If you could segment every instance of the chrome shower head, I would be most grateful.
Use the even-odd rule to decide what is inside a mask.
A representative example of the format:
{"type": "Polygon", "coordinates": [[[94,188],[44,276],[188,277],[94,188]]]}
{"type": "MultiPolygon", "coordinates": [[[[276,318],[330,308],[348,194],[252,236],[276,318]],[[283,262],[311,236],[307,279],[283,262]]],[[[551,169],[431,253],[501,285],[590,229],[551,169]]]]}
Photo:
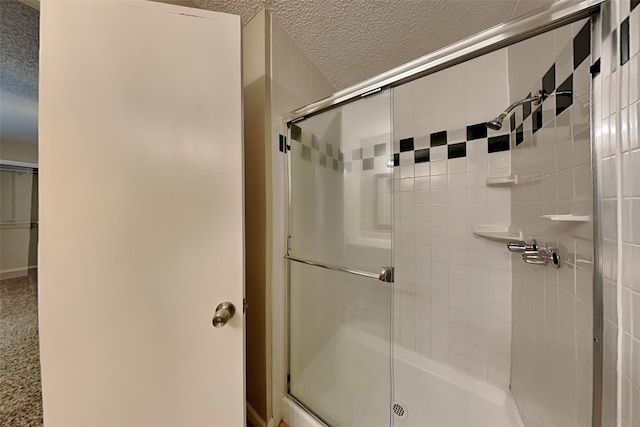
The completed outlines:
{"type": "Polygon", "coordinates": [[[500,130],[502,127],[504,118],[506,118],[513,109],[518,106],[527,103],[533,103],[533,105],[537,105],[541,104],[545,94],[541,91],[539,91],[534,95],[526,98],[515,102],[509,106],[506,110],[493,120],[486,123],[486,125],[489,129],[496,130],[500,130]]]}
{"type": "Polygon", "coordinates": [[[499,116],[493,120],[486,123],[486,125],[489,129],[496,130],[500,130],[503,124],[503,117],[499,116]]]}

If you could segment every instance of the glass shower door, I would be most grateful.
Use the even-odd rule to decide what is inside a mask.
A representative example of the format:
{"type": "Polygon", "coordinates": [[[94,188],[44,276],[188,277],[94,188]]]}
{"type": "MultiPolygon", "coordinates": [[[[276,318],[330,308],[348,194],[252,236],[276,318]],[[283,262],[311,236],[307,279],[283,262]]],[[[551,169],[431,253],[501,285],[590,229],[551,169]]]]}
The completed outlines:
{"type": "Polygon", "coordinates": [[[289,164],[290,169],[289,256],[289,394],[326,423],[335,427],[374,426],[389,427],[391,420],[391,386],[392,280],[391,209],[393,156],[391,152],[391,98],[389,90],[338,108],[332,109],[291,125],[289,164]]]}

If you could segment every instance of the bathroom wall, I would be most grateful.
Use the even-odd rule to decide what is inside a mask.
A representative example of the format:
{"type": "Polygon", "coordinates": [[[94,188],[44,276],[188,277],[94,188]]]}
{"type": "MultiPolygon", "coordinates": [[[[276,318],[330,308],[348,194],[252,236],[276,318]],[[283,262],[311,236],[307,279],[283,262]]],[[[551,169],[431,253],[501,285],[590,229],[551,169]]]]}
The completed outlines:
{"type": "Polygon", "coordinates": [[[37,141],[30,143],[0,140],[0,159],[36,163],[38,162],[38,150],[37,141]]]}
{"type": "Polygon", "coordinates": [[[267,184],[265,183],[268,151],[268,145],[264,143],[269,134],[266,129],[268,109],[266,99],[266,42],[267,38],[265,13],[263,9],[244,26],[242,39],[243,69],[244,156],[245,222],[245,234],[251,237],[245,240],[245,298],[249,308],[246,313],[246,396],[249,419],[252,423],[259,423],[256,418],[267,420],[270,413],[268,394],[270,390],[269,375],[271,341],[267,323],[267,297],[268,281],[266,272],[267,266],[267,240],[268,230],[266,217],[267,203],[267,184]]]}
{"type": "Polygon", "coordinates": [[[602,425],[629,427],[640,425],[640,271],[637,261],[640,257],[640,141],[639,134],[640,112],[638,71],[640,67],[640,1],[623,0],[606,2],[594,31],[594,46],[600,50],[600,72],[594,79],[594,92],[600,101],[599,108],[594,110],[595,140],[599,177],[599,191],[602,196],[601,221],[603,225],[601,232],[602,246],[599,251],[602,261],[604,303],[603,376],[603,398],[602,425]]]}
{"type": "Polygon", "coordinates": [[[282,116],[291,111],[332,94],[336,89],[308,57],[301,48],[281,26],[274,15],[267,13],[268,55],[267,77],[269,106],[271,111],[269,120],[271,133],[268,164],[270,168],[272,198],[269,202],[267,222],[272,226],[272,233],[270,250],[272,254],[267,273],[271,278],[271,289],[272,373],[273,418],[278,421],[282,414],[281,399],[286,391],[287,359],[286,330],[286,265],[283,257],[286,253],[287,221],[287,203],[288,181],[284,145],[291,143],[279,137],[287,135],[287,130],[282,121],[282,116]]]}
{"type": "Polygon", "coordinates": [[[286,158],[279,134],[286,135],[286,128],[282,128],[282,115],[294,109],[333,93],[335,89],[278,23],[275,17],[263,9],[243,27],[243,61],[245,161],[245,222],[247,226],[247,275],[246,294],[249,305],[247,312],[247,381],[248,419],[255,426],[267,425],[271,418],[280,419],[281,413],[280,402],[285,390],[285,294],[284,255],[286,251],[286,158]]]}
{"type": "Polygon", "coordinates": [[[394,89],[394,240],[396,277],[394,303],[394,335],[396,343],[420,354],[505,388],[509,385],[511,321],[511,259],[504,244],[473,236],[474,227],[481,225],[510,226],[510,188],[487,186],[487,178],[509,176],[511,160],[508,123],[499,131],[488,130],[484,123],[492,119],[509,105],[506,48],[398,87],[394,89]]]}
{"type": "Polygon", "coordinates": [[[592,181],[590,147],[590,67],[592,63],[590,52],[590,22],[583,20],[508,47],[511,102],[542,90],[549,95],[542,104],[518,107],[510,123],[512,152],[512,172],[518,176],[518,183],[512,187],[512,228],[523,231],[527,241],[535,239],[539,247],[556,247],[561,259],[559,268],[525,264],[520,254],[513,254],[513,294],[512,391],[526,426],[591,426],[593,319],[593,254],[592,181]],[[526,61],[532,52],[543,52],[537,61],[526,61]],[[560,215],[563,220],[543,219],[544,215],[560,215]]]}

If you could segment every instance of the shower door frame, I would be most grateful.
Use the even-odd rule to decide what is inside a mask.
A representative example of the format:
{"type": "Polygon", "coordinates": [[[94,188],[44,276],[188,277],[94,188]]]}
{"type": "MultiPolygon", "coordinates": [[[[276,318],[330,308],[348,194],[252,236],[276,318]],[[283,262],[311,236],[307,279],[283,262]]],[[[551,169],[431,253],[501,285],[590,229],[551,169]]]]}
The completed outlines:
{"type": "MultiPolygon", "coordinates": [[[[340,91],[330,96],[295,110],[283,116],[283,122],[287,127],[289,135],[291,125],[297,122],[332,109],[437,72],[580,20],[589,18],[593,30],[602,4],[612,0],[569,0],[562,2],[554,3],[542,11],[534,11],[515,20],[495,26],[477,34],[374,77],[340,91]]],[[[591,166],[593,177],[593,224],[594,230],[593,250],[593,338],[592,427],[602,427],[601,413],[602,409],[603,333],[602,268],[602,240],[600,234],[601,205],[599,201],[601,174],[597,160],[596,141],[593,111],[602,107],[601,95],[593,89],[594,81],[592,78],[591,103],[591,166]]],[[[286,323],[285,328],[289,332],[290,320],[289,292],[290,282],[290,262],[287,262],[285,296],[286,323]]],[[[291,213],[291,170],[287,167],[288,179],[287,212],[291,213]]],[[[306,406],[288,393],[288,384],[285,384],[286,396],[306,410],[306,406]]],[[[284,362],[288,367],[289,347],[288,332],[285,336],[286,357],[284,362]]],[[[592,38],[592,48],[599,53],[598,38],[592,38]]],[[[307,412],[322,425],[327,425],[308,410],[307,412]]],[[[287,258],[289,254],[289,242],[287,242],[287,258]]],[[[290,236],[289,228],[286,236],[290,236]]]]}

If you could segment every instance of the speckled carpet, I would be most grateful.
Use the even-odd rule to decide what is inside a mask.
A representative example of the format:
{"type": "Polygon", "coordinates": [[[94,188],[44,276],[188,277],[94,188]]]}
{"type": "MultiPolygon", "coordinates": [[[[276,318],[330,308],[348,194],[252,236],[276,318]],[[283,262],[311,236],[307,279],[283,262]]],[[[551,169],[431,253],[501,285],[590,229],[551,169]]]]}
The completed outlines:
{"type": "Polygon", "coordinates": [[[37,280],[36,275],[31,276],[4,280],[0,281],[0,427],[39,427],[43,425],[42,412],[41,383],[38,336],[37,303],[37,280]]]}

